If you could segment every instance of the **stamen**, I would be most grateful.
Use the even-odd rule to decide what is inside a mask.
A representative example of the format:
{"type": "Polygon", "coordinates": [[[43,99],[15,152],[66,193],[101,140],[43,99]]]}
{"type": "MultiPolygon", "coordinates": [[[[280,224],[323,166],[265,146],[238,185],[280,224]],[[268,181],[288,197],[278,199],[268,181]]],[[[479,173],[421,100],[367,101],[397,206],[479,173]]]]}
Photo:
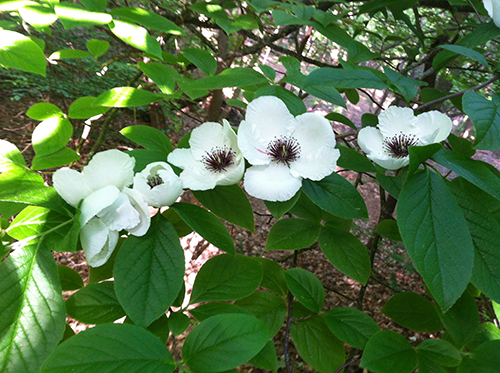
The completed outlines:
{"type": "Polygon", "coordinates": [[[386,154],[398,159],[406,157],[409,155],[408,148],[410,146],[414,146],[418,144],[419,138],[412,134],[410,135],[405,134],[401,132],[391,137],[384,138],[384,146],[386,154]]]}
{"type": "Polygon", "coordinates": [[[290,163],[296,161],[300,156],[301,149],[300,145],[296,139],[292,137],[282,136],[271,141],[268,145],[266,154],[270,156],[274,162],[283,164],[290,165],[290,163]]]}
{"type": "Polygon", "coordinates": [[[147,177],[147,183],[150,187],[151,189],[155,187],[164,183],[162,179],[158,174],[154,174],[147,177]]]}
{"type": "Polygon", "coordinates": [[[206,169],[215,172],[220,172],[227,171],[227,167],[234,164],[234,160],[237,154],[230,148],[225,147],[223,148],[212,148],[210,152],[205,152],[206,154],[202,157],[202,161],[205,165],[206,169]]]}

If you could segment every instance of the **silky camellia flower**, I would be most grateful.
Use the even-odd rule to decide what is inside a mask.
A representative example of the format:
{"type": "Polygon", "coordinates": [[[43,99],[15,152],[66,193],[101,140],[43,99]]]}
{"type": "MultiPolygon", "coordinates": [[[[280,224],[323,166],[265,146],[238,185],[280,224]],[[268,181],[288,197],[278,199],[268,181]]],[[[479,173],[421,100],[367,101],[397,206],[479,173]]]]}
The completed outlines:
{"type": "Polygon", "coordinates": [[[110,257],[118,241],[119,231],[126,230],[136,236],[143,236],[150,227],[150,215],[148,206],[140,193],[127,187],[132,184],[134,175],[133,171],[135,160],[126,154],[116,150],[108,150],[95,155],[86,167],[85,165],[82,173],[68,168],[63,168],[56,171],[53,176],[53,183],[56,190],[61,197],[72,206],[76,206],[82,201],[80,207],[81,211],[80,220],[81,229],[80,234],[80,240],[89,265],[95,267],[103,265],[110,257]]]}
{"type": "Polygon", "coordinates": [[[340,155],[339,150],[334,148],[336,144],[335,137],[330,124],[324,117],[314,113],[305,113],[295,117],[291,114],[283,101],[273,96],[261,96],[248,104],[245,120],[241,122],[238,132],[238,145],[243,155],[252,166],[246,172],[244,178],[245,190],[252,196],[270,201],[286,201],[293,197],[301,187],[303,177],[317,181],[331,174],[336,168],[336,163],[340,155]]]}
{"type": "Polygon", "coordinates": [[[193,190],[207,190],[212,189],[217,185],[231,185],[236,183],[241,180],[244,172],[244,159],[238,147],[236,134],[226,120],[223,120],[223,125],[213,122],[207,122],[196,128],[192,132],[189,141],[190,148],[186,149],[176,149],[168,155],[168,162],[183,169],[180,177],[183,187],[193,190]]]}
{"type": "Polygon", "coordinates": [[[379,123],[377,128],[371,127],[366,127],[360,130],[358,136],[358,143],[361,148],[367,155],[367,157],[379,165],[390,170],[396,170],[409,164],[409,157],[408,146],[422,146],[440,142],[446,139],[450,133],[452,128],[452,122],[450,118],[444,114],[437,111],[431,111],[415,116],[412,109],[392,106],[379,115],[379,123]]]}
{"type": "Polygon", "coordinates": [[[500,28],[500,1],[498,0],[483,0],[483,4],[490,17],[492,18],[496,26],[500,28]]]}
{"type": "Polygon", "coordinates": [[[183,188],[181,180],[174,172],[171,166],[164,162],[152,162],[144,170],[134,176],[134,180],[133,189],[141,194],[148,205],[158,208],[164,206],[168,206],[174,203],[179,196],[183,193],[183,188]]]}

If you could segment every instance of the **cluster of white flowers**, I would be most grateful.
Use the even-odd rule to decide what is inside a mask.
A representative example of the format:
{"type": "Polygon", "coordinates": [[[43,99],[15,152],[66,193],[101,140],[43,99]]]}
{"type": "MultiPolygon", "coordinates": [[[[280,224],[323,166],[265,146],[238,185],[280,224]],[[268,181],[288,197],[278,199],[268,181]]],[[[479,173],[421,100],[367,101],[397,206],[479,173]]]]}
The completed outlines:
{"type": "Polygon", "coordinates": [[[89,265],[95,267],[103,265],[109,258],[117,244],[120,231],[125,230],[136,236],[143,236],[150,227],[150,213],[148,205],[155,207],[167,206],[171,204],[184,192],[181,181],[166,162],[157,162],[150,164],[141,172],[134,175],[135,159],[117,150],[108,150],[96,154],[84,169],[82,173],[68,168],[63,168],[55,172],[53,176],[53,183],[57,192],[66,202],[75,207],[80,204],[81,215],[79,221],[81,226],[80,241],[84,250],[89,265]]]}
{"type": "MultiPolygon", "coordinates": [[[[82,173],[66,168],[56,171],[53,178],[54,186],[63,199],[73,206],[81,205],[81,242],[90,266],[99,266],[106,262],[116,245],[120,231],[125,230],[136,236],[143,236],[150,226],[149,206],[158,207],[171,205],[182,194],[183,189],[208,190],[220,185],[232,185],[244,178],[244,187],[249,195],[268,201],[287,201],[300,190],[303,179],[320,180],[334,172],[340,155],[330,123],[323,117],[314,113],[307,113],[294,117],[282,101],[274,96],[262,96],[248,104],[245,120],[240,123],[238,136],[225,119],[222,124],[208,122],[193,130],[189,142],[190,148],[178,148],[168,155],[168,162],[183,169],[179,176],[175,174],[170,165],[164,162],[153,162],[134,176],[133,170],[135,162],[133,158],[117,150],[110,150],[97,154],[84,169],[82,173]],[[245,158],[250,165],[245,173],[245,158]]],[[[394,170],[409,165],[409,146],[418,146],[444,141],[452,130],[452,121],[445,115],[434,110],[414,117],[413,109],[391,107],[380,114],[377,128],[367,127],[360,130],[358,137],[359,145],[369,158],[386,169],[394,170]]]]}

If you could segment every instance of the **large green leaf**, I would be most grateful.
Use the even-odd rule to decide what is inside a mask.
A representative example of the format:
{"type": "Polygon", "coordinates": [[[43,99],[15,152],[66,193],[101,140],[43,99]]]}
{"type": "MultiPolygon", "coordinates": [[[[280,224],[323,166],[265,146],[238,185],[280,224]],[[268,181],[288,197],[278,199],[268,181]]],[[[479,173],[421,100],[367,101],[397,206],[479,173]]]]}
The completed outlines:
{"type": "Polygon", "coordinates": [[[287,294],[288,288],[286,283],[284,271],[282,267],[277,263],[269,259],[256,257],[255,259],[260,262],[263,267],[263,276],[262,281],[260,285],[265,288],[274,292],[279,295],[285,296],[287,294]]]}
{"type": "Polygon", "coordinates": [[[71,104],[68,110],[68,114],[69,118],[76,119],[87,119],[97,115],[106,113],[111,108],[104,106],[95,104],[97,98],[90,96],[85,96],[77,99],[71,104]]]}
{"type": "Polygon", "coordinates": [[[275,219],[279,219],[281,217],[291,209],[299,199],[301,194],[300,189],[292,198],[286,201],[264,201],[266,206],[275,219]]]}
{"type": "Polygon", "coordinates": [[[67,144],[73,133],[73,128],[68,119],[61,117],[55,116],[45,120],[39,124],[37,126],[33,132],[32,137],[33,149],[37,155],[47,155],[57,151],[67,144]]]}
{"type": "Polygon", "coordinates": [[[345,353],[343,343],[333,335],[319,315],[314,315],[309,318],[297,322],[292,324],[290,332],[293,339],[294,344],[303,360],[320,373],[335,373],[340,366],[345,362],[345,353]]]}
{"type": "Polygon", "coordinates": [[[175,90],[176,86],[175,82],[177,77],[180,74],[170,66],[154,62],[145,63],[141,61],[138,64],[140,68],[160,89],[163,93],[170,94],[175,90]]]}
{"type": "Polygon", "coordinates": [[[52,253],[42,246],[42,240],[37,240],[29,245],[18,247],[0,266],[0,332],[0,371],[4,372],[15,373],[37,372],[45,359],[57,345],[63,336],[66,316],[57,269],[52,253]]]}
{"type": "Polygon", "coordinates": [[[285,271],[285,277],[287,285],[294,297],[304,306],[316,313],[320,311],[324,303],[325,297],[325,293],[321,282],[313,273],[301,268],[291,268],[285,271]]]}
{"type": "Polygon", "coordinates": [[[371,337],[381,329],[374,320],[362,311],[353,308],[343,307],[339,307],[326,312],[321,316],[330,330],[335,336],[344,342],[358,349],[364,349],[366,344],[371,337]]]}
{"type": "Polygon", "coordinates": [[[213,213],[229,222],[248,229],[253,232],[255,227],[253,209],[245,192],[236,184],[228,186],[217,186],[213,189],[205,191],[193,191],[193,194],[197,200],[213,213]]]}
{"type": "Polygon", "coordinates": [[[269,340],[261,351],[248,362],[250,364],[256,367],[270,371],[277,372],[278,368],[278,360],[275,346],[273,341],[269,340]]]}
{"type": "Polygon", "coordinates": [[[41,102],[35,104],[30,107],[26,113],[27,116],[32,119],[43,121],[50,118],[55,116],[59,117],[65,114],[56,106],[52,104],[45,102],[41,102]]]}
{"type": "Polygon", "coordinates": [[[202,322],[188,335],[183,346],[182,353],[184,361],[193,371],[204,372],[222,372],[233,368],[246,362],[259,353],[272,335],[266,325],[255,317],[242,314],[224,314],[211,317],[202,322]]]}
{"type": "Polygon", "coordinates": [[[110,24],[110,28],[114,35],[126,43],[140,50],[162,59],[162,52],[161,47],[158,41],[148,33],[146,29],[135,24],[123,21],[113,20],[112,24],[110,24]]]}
{"type": "Polygon", "coordinates": [[[446,341],[439,339],[426,339],[417,346],[417,349],[419,357],[423,357],[428,360],[430,360],[441,365],[449,367],[454,367],[459,365],[462,358],[459,351],[453,345],[446,341]]]}
{"type": "Polygon", "coordinates": [[[208,211],[196,205],[185,203],[176,203],[170,207],[194,230],[206,240],[221,250],[234,254],[235,252],[235,248],[234,243],[229,233],[223,223],[214,215],[208,211]]]}
{"type": "Polygon", "coordinates": [[[359,172],[376,172],[376,168],[375,168],[370,160],[365,156],[353,149],[345,146],[338,146],[341,156],[337,162],[337,166],[340,167],[359,172]]]}
{"type": "Polygon", "coordinates": [[[58,17],[54,12],[52,8],[47,6],[37,5],[28,5],[19,9],[19,14],[24,21],[30,24],[36,28],[41,27],[48,26],[57,21],[58,17]]]}
{"type": "Polygon", "coordinates": [[[163,96],[148,91],[130,87],[116,87],[105,92],[98,96],[94,102],[94,105],[98,106],[121,107],[126,107],[143,106],[160,100],[163,96]]]}
{"type": "Polygon", "coordinates": [[[219,300],[221,301],[241,299],[251,294],[257,289],[261,282],[263,275],[263,270],[261,265],[255,259],[238,254],[234,256],[229,254],[222,254],[214,257],[207,261],[201,268],[197,275],[193,288],[190,303],[192,304],[207,301],[219,300]]]}
{"type": "Polygon", "coordinates": [[[448,310],[461,295],[467,286],[471,277],[474,257],[474,249],[465,219],[456,201],[441,177],[427,170],[415,174],[406,181],[400,195],[397,211],[399,229],[407,250],[414,264],[429,288],[434,298],[443,310],[448,310]]]}
{"type": "Polygon", "coordinates": [[[32,162],[32,169],[37,170],[43,170],[51,168],[60,167],[76,161],[80,159],[80,155],[73,150],[67,147],[63,147],[58,150],[54,152],[49,154],[41,155],[36,154],[32,162]]]}
{"type": "Polygon", "coordinates": [[[159,317],[173,304],[183,285],[183,278],[185,270],[184,253],[175,230],[169,221],[159,213],[151,221],[151,225],[146,235],[139,237],[131,236],[123,243],[117,256],[114,268],[115,284],[115,292],[122,306],[135,324],[146,327],[159,317]]]}
{"type": "Polygon", "coordinates": [[[108,24],[113,20],[110,14],[89,11],[78,5],[68,2],[62,2],[56,4],[54,8],[55,12],[63,24],[66,30],[67,29],[75,27],[83,27],[108,24]]]}
{"type": "Polygon", "coordinates": [[[175,368],[175,364],[166,346],[156,336],[140,327],[128,324],[104,324],[86,330],[67,340],[56,349],[43,364],[41,373],[77,373],[90,372],[109,373],[118,371],[122,373],[145,372],[155,372],[172,373],[175,368]]]}
{"type": "Polygon", "coordinates": [[[227,87],[236,87],[243,88],[250,86],[263,85],[267,85],[268,81],[266,77],[251,68],[237,67],[224,70],[220,74],[196,80],[193,81],[183,88],[185,90],[190,90],[194,89],[198,90],[203,89],[221,89],[227,87]]]}
{"type": "Polygon", "coordinates": [[[8,171],[12,169],[18,168],[22,169],[26,167],[26,163],[22,154],[17,147],[13,144],[5,140],[0,139],[0,173],[8,171]]]}
{"type": "Polygon", "coordinates": [[[477,132],[474,144],[474,148],[488,150],[496,150],[500,148],[500,103],[497,96],[491,101],[485,98],[484,96],[472,91],[467,91],[463,97],[463,109],[473,122],[477,132]]]}
{"type": "Polygon", "coordinates": [[[174,149],[168,137],[161,131],[153,127],[144,125],[135,125],[123,128],[120,133],[129,139],[145,148],[159,153],[163,153],[165,157],[174,149]]]}
{"type": "Polygon", "coordinates": [[[469,355],[462,360],[462,364],[457,368],[457,373],[479,372],[484,373],[497,373],[500,365],[500,355],[498,352],[500,348],[500,340],[487,341],[471,351],[469,355]]]}
{"type": "Polygon", "coordinates": [[[75,293],[65,302],[67,314],[73,318],[85,324],[96,324],[111,323],[120,318],[126,315],[116,296],[114,288],[114,282],[108,281],[86,286],[75,293]]]}
{"type": "Polygon", "coordinates": [[[319,237],[319,244],[323,252],[330,262],[343,273],[362,284],[366,284],[369,278],[371,271],[371,261],[366,246],[361,243],[354,235],[341,229],[326,226],[321,229],[319,237]]]}
{"type": "Polygon", "coordinates": [[[138,7],[119,7],[111,10],[110,13],[114,16],[118,16],[129,21],[137,23],[148,28],[176,35],[185,35],[184,31],[173,22],[166,18],[138,7]]]}
{"type": "Polygon", "coordinates": [[[359,193],[349,181],[334,172],[328,176],[319,181],[312,181],[308,179],[303,179],[302,186],[302,190],[313,202],[326,211],[332,214],[345,219],[364,218],[368,216],[366,206],[363,199],[359,193]]]}
{"type": "Polygon", "coordinates": [[[44,53],[36,43],[29,38],[17,32],[6,30],[0,30],[0,64],[6,67],[18,69],[23,71],[35,73],[45,76],[46,68],[46,62],[44,53]]]}
{"type": "Polygon", "coordinates": [[[96,59],[101,56],[107,52],[110,46],[109,42],[104,40],[95,39],[91,39],[86,42],[86,46],[89,51],[96,59]]]}
{"type": "Polygon", "coordinates": [[[239,313],[244,314],[251,315],[251,313],[243,308],[230,303],[216,302],[212,302],[208,303],[205,303],[195,308],[188,311],[200,322],[205,320],[213,316],[221,314],[235,314],[239,313]]]}
{"type": "Polygon", "coordinates": [[[395,331],[386,330],[377,333],[371,337],[367,344],[361,360],[360,366],[376,373],[408,373],[413,372],[417,365],[417,355],[414,349],[406,339],[395,331]]]}
{"type": "Polygon", "coordinates": [[[439,45],[439,47],[445,49],[454,53],[462,55],[471,59],[473,59],[479,62],[484,66],[489,69],[489,65],[485,57],[480,53],[470,48],[459,45],[439,45]]]}
{"type": "Polygon", "coordinates": [[[77,290],[84,287],[83,279],[78,272],[71,268],[64,265],[57,265],[58,272],[61,284],[61,287],[63,291],[73,290],[77,290]]]}
{"type": "Polygon", "coordinates": [[[401,325],[409,329],[421,332],[434,333],[442,330],[443,326],[435,309],[431,302],[419,294],[411,292],[402,292],[395,295],[386,303],[382,309],[382,313],[383,313],[401,325]]]}
{"type": "Polygon", "coordinates": [[[404,97],[408,103],[418,92],[418,87],[427,85],[427,83],[409,78],[389,68],[384,67],[384,72],[391,82],[399,91],[404,97]]]}
{"type": "Polygon", "coordinates": [[[319,89],[340,88],[366,88],[383,89],[387,88],[387,84],[376,75],[370,71],[364,70],[351,70],[336,68],[319,68],[308,75],[305,84],[305,89],[312,87],[319,89]]]}
{"type": "Polygon", "coordinates": [[[217,69],[217,62],[210,52],[202,49],[196,48],[187,48],[182,51],[182,55],[188,60],[192,63],[208,76],[211,76],[215,74],[217,69]]]}
{"type": "Polygon", "coordinates": [[[315,242],[318,237],[321,227],[319,223],[309,221],[309,220],[293,218],[288,218],[277,221],[274,225],[269,233],[266,245],[265,250],[297,250],[309,247],[315,242]]]}

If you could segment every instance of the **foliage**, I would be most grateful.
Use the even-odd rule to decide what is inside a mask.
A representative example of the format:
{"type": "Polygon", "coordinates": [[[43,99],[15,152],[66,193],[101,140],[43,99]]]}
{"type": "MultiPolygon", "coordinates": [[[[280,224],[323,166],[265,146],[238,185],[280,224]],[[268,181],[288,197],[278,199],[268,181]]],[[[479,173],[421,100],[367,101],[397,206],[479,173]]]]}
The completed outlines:
{"type": "MultiPolygon", "coordinates": [[[[480,1],[441,0],[306,1],[196,1],[146,0],[132,4],[102,0],[73,2],[0,1],[0,62],[3,87],[11,90],[11,100],[33,92],[53,92],[74,100],[67,111],[44,101],[31,107],[26,115],[39,122],[33,134],[34,159],[26,159],[15,145],[0,139],[0,347],[0,371],[13,372],[153,371],[224,372],[246,363],[276,372],[279,363],[273,339],[281,327],[286,330],[285,366],[291,372],[289,339],[307,364],[321,373],[349,371],[355,362],[374,373],[421,372],[494,372],[499,367],[500,331],[498,327],[500,295],[500,170],[472,157],[476,151],[500,151],[499,31],[480,1]],[[86,192],[67,204],[72,188],[62,194],[55,175],[53,188],[44,181],[49,169],[75,164],[81,155],[67,145],[74,136],[72,120],[106,116],[102,126],[91,125],[91,133],[98,135],[86,162],[98,152],[118,108],[147,106],[158,102],[180,108],[207,103],[205,122],[219,122],[223,112],[252,113],[254,103],[266,101],[265,96],[277,96],[286,106],[287,123],[333,120],[346,126],[337,136],[340,168],[377,181],[380,187],[379,223],[365,245],[356,237],[353,219],[366,219],[369,213],[357,187],[337,171],[316,181],[311,173],[294,173],[294,162],[305,156],[289,133],[283,133],[261,150],[241,142],[252,141],[257,127],[238,138],[238,146],[274,159],[270,166],[287,170],[287,178],[300,176],[301,184],[294,196],[264,202],[276,220],[269,233],[265,250],[292,251],[287,271],[272,260],[237,254],[233,236],[220,219],[254,231],[255,227],[251,204],[239,184],[218,177],[215,188],[193,191],[200,205],[178,202],[141,220],[148,232],[137,233],[135,225],[126,226],[125,206],[132,205],[130,214],[147,211],[148,205],[132,186],[132,176],[153,162],[166,162],[175,153],[196,152],[195,139],[184,138],[176,150],[163,132],[143,125],[126,128],[121,133],[138,146],[130,152],[130,180],[115,188],[111,176],[101,173],[99,189],[87,184],[85,176],[73,176],[75,193],[86,192]],[[386,303],[382,312],[403,327],[436,336],[414,344],[395,331],[381,330],[363,304],[364,295],[376,279],[374,260],[382,237],[403,243],[414,267],[425,283],[425,293],[399,292],[386,303]],[[296,265],[303,249],[320,248],[334,267],[362,285],[353,307],[324,310],[325,287],[313,273],[296,265]],[[91,268],[90,284],[84,287],[78,274],[56,266],[52,251],[96,250],[82,237],[94,222],[104,234],[104,247],[114,252],[102,267],[91,268]],[[458,129],[443,142],[419,141],[419,127],[411,123],[380,122],[376,114],[392,105],[412,107],[422,124],[438,130],[445,115],[431,114],[438,109],[455,120],[467,115],[472,123],[464,139],[458,129]],[[184,256],[178,239],[194,230],[224,252],[202,265],[188,299],[184,287],[184,256]],[[406,158],[394,171],[381,167],[380,158],[362,154],[356,141],[360,128],[381,138],[374,149],[370,135],[362,141],[384,157],[406,158]],[[98,325],[75,336],[65,332],[65,314],[85,323],[98,325]],[[343,114],[365,101],[375,104],[375,111],[354,122],[343,114]],[[165,348],[166,340],[188,331],[181,357],[165,348]],[[318,102],[331,109],[324,119],[305,111],[318,102]],[[105,204],[95,196],[112,187],[120,197],[105,204]],[[64,303],[62,296],[64,289],[80,289],[64,303]],[[223,88],[232,88],[231,96],[224,97],[223,88]],[[125,323],[111,323],[126,315],[125,323]],[[383,133],[384,126],[396,132],[383,133]]],[[[236,141],[220,144],[207,133],[204,157],[189,162],[204,162],[210,172],[225,172],[237,156],[236,141]]],[[[153,189],[164,183],[155,167],[141,180],[153,189]]],[[[279,126],[271,124],[259,140],[279,126]]],[[[92,165],[87,163],[83,173],[92,174],[92,165]]],[[[282,181],[268,177],[274,188],[282,181]]],[[[54,175],[75,173],[65,168],[54,175]]]]}

